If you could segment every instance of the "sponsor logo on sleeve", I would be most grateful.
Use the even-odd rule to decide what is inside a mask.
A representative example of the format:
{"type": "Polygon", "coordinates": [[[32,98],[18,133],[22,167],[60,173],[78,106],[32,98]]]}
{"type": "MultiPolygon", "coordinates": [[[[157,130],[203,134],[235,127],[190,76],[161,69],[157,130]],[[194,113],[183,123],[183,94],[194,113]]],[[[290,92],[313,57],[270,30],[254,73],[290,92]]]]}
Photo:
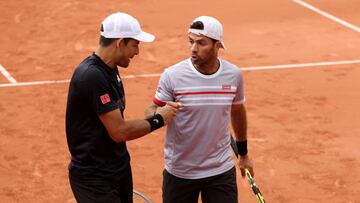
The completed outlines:
{"type": "Polygon", "coordinates": [[[106,104],[110,102],[111,101],[110,98],[109,94],[106,93],[106,94],[100,96],[100,97],[102,104],[106,104]]]}

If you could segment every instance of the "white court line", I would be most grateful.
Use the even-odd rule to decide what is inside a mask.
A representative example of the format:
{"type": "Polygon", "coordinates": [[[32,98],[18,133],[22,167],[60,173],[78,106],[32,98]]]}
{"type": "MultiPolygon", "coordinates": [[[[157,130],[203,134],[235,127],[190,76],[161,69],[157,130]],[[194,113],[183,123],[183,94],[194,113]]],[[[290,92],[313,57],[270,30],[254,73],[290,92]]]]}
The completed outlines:
{"type": "Polygon", "coordinates": [[[121,77],[124,78],[132,79],[134,78],[149,77],[158,77],[162,74],[139,74],[137,75],[128,75],[121,77]]]}
{"type": "MultiPolygon", "coordinates": [[[[263,70],[284,69],[305,68],[313,67],[330,66],[339,65],[360,64],[360,60],[348,60],[344,61],[340,61],[320,62],[315,63],[293,64],[280,65],[264,66],[259,66],[249,67],[239,68],[243,71],[252,71],[263,70]]],[[[64,83],[68,83],[71,81],[68,79],[66,80],[42,81],[26,82],[21,82],[5,84],[0,84],[0,88],[4,87],[25,86],[37,85],[54,84],[64,83]]],[[[146,78],[157,77],[161,76],[161,73],[157,73],[155,74],[148,74],[130,75],[122,76],[122,78],[127,79],[142,78],[146,78]]]]}
{"type": "Polygon", "coordinates": [[[15,84],[17,82],[10,74],[0,63],[0,72],[8,79],[10,83],[15,84]]]}
{"type": "Polygon", "coordinates": [[[283,69],[300,68],[313,67],[324,66],[341,65],[356,64],[360,64],[360,60],[349,60],[345,61],[339,61],[321,62],[313,63],[295,64],[279,65],[267,66],[263,66],[249,67],[241,68],[241,70],[246,71],[264,70],[277,69],[283,69]]]}
{"type": "Polygon", "coordinates": [[[62,80],[46,81],[41,81],[25,82],[21,82],[5,84],[0,84],[0,88],[3,87],[8,87],[25,86],[41,85],[50,84],[57,84],[64,83],[68,83],[71,81],[68,79],[66,80],[62,80]]]}
{"type": "Polygon", "coordinates": [[[294,2],[299,4],[313,11],[318,13],[319,14],[345,26],[349,28],[358,32],[360,32],[360,28],[341,19],[334,16],[319,9],[301,0],[293,0],[294,2]]]}

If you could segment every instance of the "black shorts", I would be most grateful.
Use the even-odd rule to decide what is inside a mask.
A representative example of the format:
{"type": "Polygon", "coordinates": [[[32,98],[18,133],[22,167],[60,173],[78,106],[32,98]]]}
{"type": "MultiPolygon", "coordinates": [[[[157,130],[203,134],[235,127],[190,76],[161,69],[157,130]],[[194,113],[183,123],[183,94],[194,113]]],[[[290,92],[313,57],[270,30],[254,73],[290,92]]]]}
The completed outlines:
{"type": "Polygon", "coordinates": [[[237,185],[236,180],[236,171],[235,167],[224,173],[215,176],[199,179],[185,179],[177,177],[171,174],[165,170],[163,172],[163,184],[162,188],[163,192],[163,203],[197,203],[199,198],[199,194],[201,194],[201,198],[203,203],[237,203],[238,201],[237,185]]]}
{"type": "Polygon", "coordinates": [[[77,202],[80,203],[132,203],[133,191],[133,186],[131,168],[122,173],[114,177],[110,180],[104,179],[91,179],[83,180],[85,179],[80,179],[75,176],[70,172],[69,175],[69,179],[72,191],[77,202]]]}

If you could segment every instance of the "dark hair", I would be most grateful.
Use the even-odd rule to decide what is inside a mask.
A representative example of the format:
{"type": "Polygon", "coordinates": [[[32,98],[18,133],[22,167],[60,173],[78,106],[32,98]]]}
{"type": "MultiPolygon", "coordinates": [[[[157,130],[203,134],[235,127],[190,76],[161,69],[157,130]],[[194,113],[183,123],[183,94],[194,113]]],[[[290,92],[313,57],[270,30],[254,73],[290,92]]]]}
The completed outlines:
{"type": "Polygon", "coordinates": [[[99,41],[100,46],[105,47],[109,46],[111,44],[115,41],[119,39],[117,38],[105,38],[104,36],[100,36],[99,41]]]}
{"type": "MultiPolygon", "coordinates": [[[[105,37],[101,35],[99,39],[99,42],[100,46],[105,47],[109,46],[111,44],[115,41],[119,39],[120,38],[105,38],[105,37]]],[[[128,43],[131,39],[132,38],[125,38],[123,39],[125,44],[126,46],[128,43]]],[[[104,30],[103,25],[101,25],[101,29],[100,29],[102,33],[104,30]]]]}
{"type": "MultiPolygon", "coordinates": [[[[115,41],[119,39],[120,38],[105,38],[104,36],[100,36],[99,41],[100,46],[105,47],[109,46],[111,44],[115,41]]],[[[126,46],[128,43],[128,42],[133,38],[123,38],[123,40],[126,46]]]]}
{"type": "MultiPolygon", "coordinates": [[[[203,22],[199,21],[197,21],[193,22],[190,26],[190,29],[204,30],[204,26],[203,22]]],[[[212,40],[213,44],[215,44],[215,43],[220,40],[218,40],[208,37],[208,38],[212,40]]]]}
{"type": "Polygon", "coordinates": [[[190,26],[191,30],[192,29],[204,30],[204,24],[200,21],[195,21],[197,22],[193,22],[190,26]]]}

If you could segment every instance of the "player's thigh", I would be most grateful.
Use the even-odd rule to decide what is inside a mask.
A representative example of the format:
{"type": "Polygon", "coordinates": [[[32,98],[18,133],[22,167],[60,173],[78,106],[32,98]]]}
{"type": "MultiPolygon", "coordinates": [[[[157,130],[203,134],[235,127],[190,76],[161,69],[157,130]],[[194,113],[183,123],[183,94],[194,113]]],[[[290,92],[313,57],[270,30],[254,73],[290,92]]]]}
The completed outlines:
{"type": "Polygon", "coordinates": [[[70,185],[75,198],[78,203],[110,203],[121,202],[121,198],[119,193],[111,184],[106,182],[84,181],[80,181],[70,177],[70,185]]]}
{"type": "Polygon", "coordinates": [[[163,193],[162,195],[163,199],[163,203],[197,203],[198,201],[200,189],[198,182],[195,180],[184,179],[176,177],[164,170],[163,173],[163,184],[162,189],[163,193]]]}
{"type": "Polygon", "coordinates": [[[221,202],[232,203],[237,203],[238,201],[237,185],[236,180],[236,171],[235,167],[230,170],[222,174],[209,178],[209,181],[201,191],[202,202],[205,203],[217,203],[221,202]]]}
{"type": "Polygon", "coordinates": [[[112,184],[115,185],[116,189],[117,189],[121,199],[121,203],[128,203],[132,202],[133,194],[133,184],[131,168],[129,167],[128,169],[124,170],[121,174],[116,177],[114,177],[114,181],[116,181],[112,184]]]}

